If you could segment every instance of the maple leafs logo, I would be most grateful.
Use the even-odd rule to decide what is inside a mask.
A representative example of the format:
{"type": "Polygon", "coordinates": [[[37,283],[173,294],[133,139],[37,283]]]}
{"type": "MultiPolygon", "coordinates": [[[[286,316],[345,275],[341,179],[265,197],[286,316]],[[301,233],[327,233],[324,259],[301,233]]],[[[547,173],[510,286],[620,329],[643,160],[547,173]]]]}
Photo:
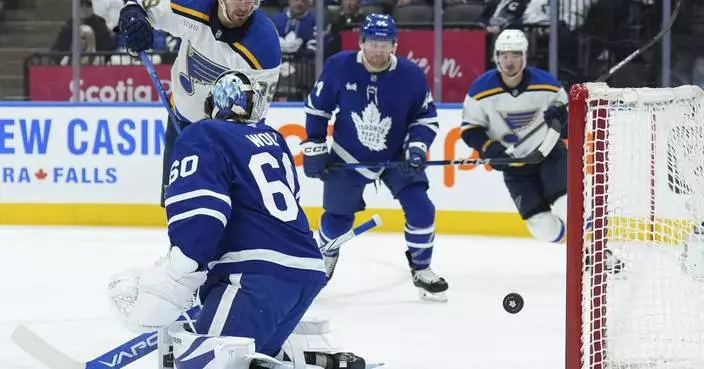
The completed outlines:
{"type": "Polygon", "coordinates": [[[351,112],[351,117],[356,127],[358,139],[363,145],[372,151],[381,151],[387,148],[386,141],[386,137],[391,127],[392,120],[389,116],[382,119],[381,114],[376,106],[373,102],[368,104],[366,108],[362,112],[361,116],[355,112],[351,112]]]}
{"type": "Polygon", "coordinates": [[[48,175],[43,169],[39,169],[38,171],[34,173],[35,177],[39,180],[44,180],[47,176],[48,175]]]}

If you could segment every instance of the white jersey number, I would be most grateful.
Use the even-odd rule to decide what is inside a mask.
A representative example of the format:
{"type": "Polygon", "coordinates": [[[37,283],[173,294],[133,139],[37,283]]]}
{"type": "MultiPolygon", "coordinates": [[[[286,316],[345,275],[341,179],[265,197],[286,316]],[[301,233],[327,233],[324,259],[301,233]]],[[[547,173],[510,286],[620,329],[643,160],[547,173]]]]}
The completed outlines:
{"type": "Polygon", "coordinates": [[[290,160],[286,153],[284,153],[281,162],[268,152],[261,152],[252,156],[249,162],[248,166],[259,188],[264,205],[271,215],[285,222],[293,221],[298,218],[298,204],[293,193],[294,177],[293,168],[290,160]],[[282,163],[286,174],[286,184],[279,180],[272,181],[268,181],[263,170],[264,164],[274,168],[280,168],[280,163],[282,163]],[[280,209],[275,202],[275,194],[279,194],[283,197],[284,203],[283,209],[280,209]]]}
{"type": "Polygon", "coordinates": [[[170,170],[169,181],[169,185],[173,183],[178,177],[184,178],[189,176],[193,174],[197,170],[199,161],[199,157],[196,155],[192,155],[190,156],[184,157],[181,161],[177,160],[173,162],[170,170]]]}

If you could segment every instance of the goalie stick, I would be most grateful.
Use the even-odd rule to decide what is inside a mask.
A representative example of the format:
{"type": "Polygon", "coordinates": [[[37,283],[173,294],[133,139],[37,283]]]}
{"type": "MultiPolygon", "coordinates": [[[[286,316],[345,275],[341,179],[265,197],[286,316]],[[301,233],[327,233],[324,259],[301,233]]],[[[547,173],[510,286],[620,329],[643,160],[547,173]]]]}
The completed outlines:
{"type": "MultiPolygon", "coordinates": [[[[27,353],[47,367],[53,369],[92,369],[121,368],[149,354],[157,349],[159,337],[158,331],[142,334],[122,344],[89,361],[78,361],[61,352],[24,325],[18,325],[12,333],[11,340],[27,353]]],[[[371,219],[363,223],[327,244],[338,248],[344,243],[355,237],[364,233],[381,224],[381,218],[375,214],[371,219]]],[[[195,307],[188,310],[189,317],[193,317],[200,311],[200,307],[195,307]]],[[[367,364],[368,369],[375,368],[383,364],[367,364]]]]}

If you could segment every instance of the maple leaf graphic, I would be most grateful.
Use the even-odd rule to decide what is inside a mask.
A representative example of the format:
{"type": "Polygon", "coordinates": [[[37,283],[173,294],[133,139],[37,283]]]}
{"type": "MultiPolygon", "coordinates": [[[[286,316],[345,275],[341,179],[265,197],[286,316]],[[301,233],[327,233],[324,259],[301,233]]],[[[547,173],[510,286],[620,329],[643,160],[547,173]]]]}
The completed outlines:
{"type": "Polygon", "coordinates": [[[34,173],[35,177],[39,180],[44,180],[47,176],[48,174],[40,168],[37,172],[34,173]]]}
{"type": "Polygon", "coordinates": [[[386,137],[391,127],[392,122],[390,117],[381,118],[381,114],[374,103],[370,103],[362,112],[361,118],[356,112],[351,112],[351,117],[355,125],[357,132],[358,140],[371,151],[381,151],[387,148],[386,143],[386,137]]]}

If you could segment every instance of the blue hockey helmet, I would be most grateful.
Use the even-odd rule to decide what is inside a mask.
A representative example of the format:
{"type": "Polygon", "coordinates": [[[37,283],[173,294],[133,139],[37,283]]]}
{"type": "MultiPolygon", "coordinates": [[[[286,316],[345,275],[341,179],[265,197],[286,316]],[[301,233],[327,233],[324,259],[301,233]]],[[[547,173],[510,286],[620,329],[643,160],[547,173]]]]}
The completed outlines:
{"type": "Polygon", "coordinates": [[[369,40],[392,41],[395,45],[397,38],[397,31],[395,23],[391,16],[381,14],[374,13],[367,15],[361,27],[360,36],[360,41],[363,42],[369,40]]]}
{"type": "Polygon", "coordinates": [[[254,83],[246,74],[238,71],[227,71],[219,76],[213,85],[210,93],[206,99],[205,104],[205,113],[213,119],[230,120],[245,123],[255,123],[262,120],[266,104],[266,98],[262,95],[258,84],[254,83]]]}

